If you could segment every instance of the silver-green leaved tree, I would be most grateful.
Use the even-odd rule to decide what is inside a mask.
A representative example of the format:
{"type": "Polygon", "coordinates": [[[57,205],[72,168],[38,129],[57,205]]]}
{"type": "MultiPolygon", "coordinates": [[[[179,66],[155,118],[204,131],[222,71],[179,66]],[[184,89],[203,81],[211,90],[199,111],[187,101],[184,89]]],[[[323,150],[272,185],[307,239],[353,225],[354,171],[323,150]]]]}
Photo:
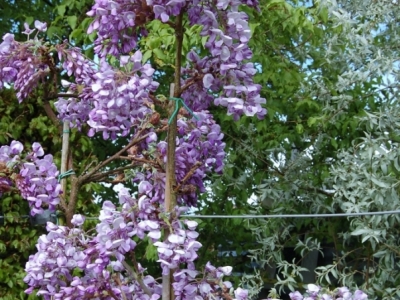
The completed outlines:
{"type": "MultiPolygon", "coordinates": [[[[298,80],[299,86],[283,101],[288,108],[277,107],[273,112],[274,96],[270,101],[269,123],[275,128],[276,135],[269,134],[267,141],[256,129],[246,128],[247,145],[264,163],[263,179],[258,184],[258,205],[253,211],[260,214],[300,214],[378,212],[399,209],[400,160],[400,112],[398,103],[400,71],[399,1],[347,1],[324,0],[313,3],[298,3],[293,5],[293,10],[300,10],[314,28],[309,36],[300,33],[302,39],[295,41],[295,51],[288,47],[279,49],[283,61],[288,58],[297,63],[303,77],[298,80]],[[255,138],[264,139],[264,146],[252,142],[255,138]]],[[[280,291],[304,287],[304,283],[314,282],[322,286],[358,286],[369,293],[370,298],[393,299],[400,296],[399,249],[400,218],[397,213],[373,216],[322,218],[286,218],[249,220],[248,225],[257,241],[251,252],[251,257],[258,265],[257,277],[245,275],[244,281],[254,286],[275,287],[280,291]],[[306,267],[311,268],[311,272],[307,272],[306,267]]],[[[279,85],[271,80],[271,87],[279,85]]],[[[250,168],[255,174],[259,171],[250,168]]]]}

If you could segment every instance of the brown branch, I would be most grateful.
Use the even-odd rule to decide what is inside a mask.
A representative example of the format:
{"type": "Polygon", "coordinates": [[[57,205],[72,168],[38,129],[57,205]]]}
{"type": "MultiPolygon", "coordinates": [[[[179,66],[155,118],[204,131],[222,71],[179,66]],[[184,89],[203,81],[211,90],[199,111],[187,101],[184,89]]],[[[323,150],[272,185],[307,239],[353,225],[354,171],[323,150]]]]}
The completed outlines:
{"type": "Polygon", "coordinates": [[[71,221],[73,216],[75,212],[75,209],[78,197],[79,190],[82,185],[82,184],[79,179],[80,178],[72,177],[71,180],[71,190],[69,198],[68,205],[65,211],[65,215],[66,221],[67,226],[71,228],[73,227],[71,221]]]}
{"type": "MultiPolygon", "coordinates": [[[[118,159],[121,155],[122,154],[135,145],[139,143],[145,139],[149,136],[149,133],[138,138],[134,138],[129,144],[119,151],[110,157],[99,164],[86,174],[79,177],[79,181],[83,184],[91,181],[91,177],[98,171],[114,160],[118,159]]],[[[139,131],[138,136],[140,136],[143,131],[144,131],[145,127],[144,127],[139,131]]]]}
{"type": "MultiPolygon", "coordinates": [[[[121,167],[113,170],[98,174],[97,172],[106,166],[111,162],[119,158],[122,154],[135,145],[139,143],[148,137],[149,133],[142,136],[143,131],[147,128],[144,125],[139,131],[136,136],[129,144],[119,151],[113,155],[96,166],[91,170],[87,173],[79,176],[80,177],[72,176],[71,183],[71,191],[67,207],[63,206],[65,213],[67,226],[72,227],[71,221],[75,211],[75,207],[77,202],[79,190],[81,186],[87,183],[92,182],[100,181],[105,178],[109,175],[117,173],[126,169],[132,168],[132,165],[128,166],[121,167]]],[[[73,161],[70,159],[70,163],[73,161]]]]}
{"type": "Polygon", "coordinates": [[[131,165],[128,165],[111,170],[106,172],[93,174],[90,179],[90,182],[99,182],[103,180],[110,175],[112,175],[120,172],[125,170],[133,168],[134,166],[130,164],[131,165]]]}
{"type": "Polygon", "coordinates": [[[111,289],[107,289],[106,291],[108,292],[109,296],[111,296],[113,299],[118,300],[119,300],[119,299],[111,289]]]}
{"type": "Polygon", "coordinates": [[[162,170],[164,170],[164,169],[160,163],[156,161],[148,160],[148,159],[131,156],[129,156],[125,158],[128,159],[129,159],[133,162],[131,163],[138,162],[144,164],[148,164],[153,166],[162,170]]]}
{"type": "Polygon", "coordinates": [[[50,105],[50,103],[46,101],[45,103],[44,101],[43,107],[46,113],[49,118],[58,129],[61,134],[62,131],[62,127],[60,121],[57,117],[50,105]]]}
{"type": "Polygon", "coordinates": [[[182,93],[192,85],[199,81],[203,79],[204,75],[203,73],[202,75],[198,75],[190,79],[186,84],[181,87],[180,92],[181,93],[182,93]]]}
{"type": "Polygon", "coordinates": [[[125,292],[123,290],[121,281],[117,274],[115,274],[114,279],[114,280],[118,285],[120,288],[120,289],[122,296],[123,300],[127,300],[127,298],[125,292]]]}
{"type": "Polygon", "coordinates": [[[194,172],[203,164],[200,162],[196,162],[188,172],[179,184],[174,188],[174,192],[177,193],[178,193],[181,187],[185,184],[187,180],[189,180],[192,175],[193,177],[194,172]]]}
{"type": "Polygon", "coordinates": [[[60,97],[73,98],[79,98],[79,95],[67,93],[61,93],[57,94],[54,94],[44,99],[44,100],[49,101],[49,100],[53,100],[60,97]]]}

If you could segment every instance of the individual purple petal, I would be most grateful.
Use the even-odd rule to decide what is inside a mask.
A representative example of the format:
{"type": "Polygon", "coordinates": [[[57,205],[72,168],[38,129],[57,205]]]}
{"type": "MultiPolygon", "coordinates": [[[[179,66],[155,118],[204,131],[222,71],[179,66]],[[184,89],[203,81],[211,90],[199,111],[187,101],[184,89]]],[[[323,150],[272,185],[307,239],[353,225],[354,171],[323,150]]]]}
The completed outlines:
{"type": "Polygon", "coordinates": [[[75,214],[72,219],[71,222],[73,225],[78,226],[82,226],[85,221],[85,217],[84,216],[79,214],[75,214]]]}
{"type": "Polygon", "coordinates": [[[294,291],[296,292],[291,292],[289,295],[290,299],[293,300],[303,300],[303,297],[299,291],[294,291]]]}
{"type": "Polygon", "coordinates": [[[205,76],[204,74],[203,81],[203,86],[208,89],[209,88],[210,88],[214,79],[213,75],[211,74],[206,74],[205,76]]]}
{"type": "Polygon", "coordinates": [[[47,30],[47,26],[46,22],[41,22],[37,20],[34,23],[36,29],[37,29],[42,32],[45,32],[47,30]]]}
{"type": "Polygon", "coordinates": [[[235,299],[240,300],[244,300],[248,299],[248,291],[241,288],[237,288],[239,289],[236,289],[234,293],[235,295],[235,299]]]}
{"type": "Polygon", "coordinates": [[[29,26],[29,24],[25,22],[24,25],[25,30],[21,33],[23,33],[27,35],[30,35],[34,30],[35,29],[30,29],[29,26]]]}

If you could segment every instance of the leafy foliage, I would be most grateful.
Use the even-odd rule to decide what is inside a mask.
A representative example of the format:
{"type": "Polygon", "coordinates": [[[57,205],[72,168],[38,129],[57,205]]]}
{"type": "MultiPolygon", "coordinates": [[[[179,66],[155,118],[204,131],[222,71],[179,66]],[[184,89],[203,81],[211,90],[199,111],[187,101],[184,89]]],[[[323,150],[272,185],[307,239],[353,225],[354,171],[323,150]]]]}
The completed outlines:
{"type": "MultiPolygon", "coordinates": [[[[249,180],[244,188],[257,190],[259,207],[254,207],[253,212],[269,214],[329,213],[398,210],[397,174],[398,154],[397,136],[398,108],[398,62],[394,44],[398,33],[392,21],[399,6],[373,2],[361,3],[354,1],[345,2],[315,3],[307,9],[298,4],[291,6],[286,2],[271,1],[277,12],[287,14],[286,19],[298,20],[298,13],[308,25],[297,23],[296,32],[283,22],[280,26],[257,25],[256,29],[276,30],[271,36],[280,43],[274,46],[278,59],[286,65],[274,70],[280,64],[270,64],[261,58],[259,79],[268,81],[271,88],[266,90],[269,110],[267,122],[254,125],[244,124],[234,133],[235,127],[229,128],[229,135],[239,138],[229,140],[234,156],[241,157],[231,164],[249,180]],[[281,76],[282,72],[288,73],[297,71],[297,76],[281,76]]],[[[367,290],[371,296],[378,296],[384,299],[392,299],[400,292],[394,287],[398,285],[397,215],[319,219],[290,219],[250,220],[246,222],[260,246],[253,248],[251,258],[260,264],[258,280],[274,284],[281,290],[302,287],[303,271],[301,265],[303,257],[315,249],[334,257],[316,269],[315,280],[322,285],[358,285],[367,290]],[[284,253],[289,246],[297,249],[294,262],[284,253]],[[278,278],[269,273],[276,269],[278,278]],[[310,240],[317,246],[309,248],[310,240]]],[[[255,284],[254,277],[249,275],[243,279],[255,284]]],[[[268,23],[273,17],[262,19],[268,23]]]]}

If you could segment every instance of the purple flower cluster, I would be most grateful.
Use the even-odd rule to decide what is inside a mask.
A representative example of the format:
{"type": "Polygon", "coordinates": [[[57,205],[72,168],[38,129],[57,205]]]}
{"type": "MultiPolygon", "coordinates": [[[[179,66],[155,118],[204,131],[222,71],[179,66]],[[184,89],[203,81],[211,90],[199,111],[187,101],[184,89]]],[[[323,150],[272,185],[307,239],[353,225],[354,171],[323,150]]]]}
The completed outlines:
{"type": "Polygon", "coordinates": [[[89,118],[88,123],[91,128],[88,136],[92,136],[95,132],[102,131],[105,139],[111,135],[111,138],[115,139],[118,132],[124,135],[128,134],[133,124],[152,112],[148,105],[150,101],[149,93],[155,91],[159,84],[151,79],[154,71],[149,64],[141,65],[142,54],[139,50],[131,56],[125,56],[120,58],[121,68],[125,71],[117,71],[102,59],[100,69],[95,75],[95,81],[91,86],[92,91],[89,95],[93,98],[92,102],[93,108],[89,114],[89,118]]]}
{"type": "MultiPolygon", "coordinates": [[[[201,279],[195,279],[201,273],[193,269],[183,269],[175,271],[173,275],[174,281],[173,285],[176,299],[195,299],[199,296],[203,299],[226,299],[223,294],[227,292],[233,285],[228,281],[222,281],[224,275],[229,276],[233,268],[228,266],[216,268],[208,262],[205,267],[201,279]]],[[[235,292],[236,299],[241,300],[247,298],[247,292],[239,288],[235,292]],[[246,296],[246,297],[240,297],[239,295],[246,296]]]]}
{"type": "Polygon", "coordinates": [[[80,127],[87,122],[92,106],[90,92],[91,94],[91,86],[95,81],[95,74],[98,67],[91,61],[84,57],[79,48],[73,47],[69,47],[67,42],[56,46],[58,57],[62,63],[62,67],[68,76],[74,76],[75,84],[64,80],[61,81],[62,87],[69,93],[74,94],[74,97],[60,97],[54,104],[58,113],[58,118],[64,121],[69,121],[72,127],[82,128],[80,127]],[[80,98],[76,98],[77,95],[80,98]]]}
{"type": "Polygon", "coordinates": [[[11,179],[10,175],[14,172],[15,166],[17,166],[20,161],[20,155],[23,150],[23,146],[20,142],[16,141],[12,141],[10,146],[1,146],[0,149],[0,197],[4,192],[8,192],[14,185],[13,181],[11,179]]]}
{"type": "Polygon", "coordinates": [[[59,60],[62,62],[62,67],[69,77],[70,76],[74,75],[75,80],[76,84],[84,86],[92,84],[95,78],[94,76],[96,71],[97,66],[92,62],[86,58],[84,56],[81,52],[81,49],[74,47],[68,47],[68,43],[64,41],[64,44],[56,45],[55,49],[56,48],[59,60]]]}
{"type": "Polygon", "coordinates": [[[61,81],[62,87],[68,92],[66,93],[74,94],[74,97],[60,97],[54,104],[58,113],[59,119],[70,122],[71,127],[81,128],[82,124],[85,124],[89,118],[89,114],[92,108],[90,93],[91,93],[91,86],[95,81],[95,75],[97,67],[94,63],[84,57],[79,48],[73,47],[68,47],[68,43],[64,42],[63,44],[56,46],[59,60],[62,62],[62,67],[68,76],[74,76],[75,84],[64,80],[61,81]],[[76,98],[77,95],[80,98],[76,98]]]}
{"type": "MultiPolygon", "coordinates": [[[[104,202],[99,218],[100,222],[96,227],[96,236],[87,236],[81,228],[85,218],[80,215],[73,215],[72,224],[76,227],[72,229],[62,226],[57,226],[49,222],[47,228],[49,233],[40,238],[38,244],[38,253],[30,257],[29,261],[26,266],[27,275],[24,280],[30,287],[26,292],[31,293],[34,288],[39,288],[38,294],[49,300],[51,295],[56,299],[82,299],[90,297],[99,297],[99,291],[105,291],[119,297],[123,294],[131,300],[133,295],[142,296],[134,299],[149,299],[135,278],[124,278],[121,273],[126,270],[125,255],[136,248],[136,244],[132,238],[144,239],[147,235],[151,241],[156,242],[161,238],[161,227],[165,226],[165,222],[159,218],[159,212],[144,195],[139,199],[132,198],[126,189],[121,189],[119,196],[121,207],[117,207],[109,201],[104,202]],[[83,276],[78,277],[71,275],[77,270],[83,272],[83,276]]],[[[137,276],[142,276],[144,284],[154,293],[161,293],[161,287],[152,276],[143,276],[144,270],[139,264],[133,272],[138,272],[137,276]]]]}
{"type": "MultiPolygon", "coordinates": [[[[74,97],[69,98],[61,97],[54,103],[54,105],[58,113],[58,118],[61,120],[70,122],[70,127],[76,127],[81,130],[81,126],[87,122],[89,113],[91,110],[90,100],[89,102],[86,96],[85,98],[85,93],[81,94],[79,99],[74,97]]],[[[62,87],[67,88],[68,93],[74,94],[78,94],[79,85],[62,80],[62,87]]],[[[82,89],[86,90],[89,88],[85,87],[82,89]]]]}
{"type": "MultiPolygon", "coordinates": [[[[188,8],[189,19],[192,24],[203,25],[201,35],[209,37],[205,45],[211,54],[201,59],[193,49],[188,55],[189,65],[183,69],[183,75],[188,79],[183,83],[187,84],[197,78],[196,84],[191,85],[182,95],[183,99],[195,109],[207,109],[213,98],[214,104],[223,106],[228,108],[228,115],[232,115],[236,121],[243,114],[250,116],[257,115],[261,120],[267,112],[261,105],[266,103],[266,99],[260,97],[261,86],[253,82],[253,76],[257,71],[252,62],[245,62],[253,56],[248,44],[251,33],[248,23],[248,16],[243,12],[239,12],[238,8],[242,1],[232,0],[218,0],[217,5],[196,1],[188,8]],[[219,97],[210,97],[209,93],[219,93],[219,97]]],[[[258,3],[251,3],[254,7],[258,3]]]]}
{"type": "Polygon", "coordinates": [[[54,211],[59,201],[59,197],[62,192],[61,187],[57,179],[58,171],[53,161],[53,157],[49,154],[44,156],[44,151],[38,142],[32,145],[32,152],[27,154],[23,159],[20,156],[23,150],[23,144],[17,141],[13,141],[10,146],[4,146],[0,147],[0,162],[4,163],[14,174],[9,177],[1,181],[10,183],[10,178],[14,181],[16,186],[24,199],[28,200],[32,215],[43,213],[43,207],[47,207],[54,211]]]}
{"type": "MultiPolygon", "coordinates": [[[[102,299],[150,299],[149,294],[153,295],[151,299],[158,299],[161,294],[161,286],[153,277],[144,274],[145,270],[138,264],[130,266],[125,256],[136,247],[133,237],[141,239],[148,237],[156,247],[164,274],[168,274],[170,270],[175,270],[173,274],[173,285],[176,299],[195,299],[197,295],[206,298],[225,299],[221,293],[221,286],[226,294],[232,286],[230,282],[222,280],[224,275],[230,275],[233,267],[221,267],[217,268],[208,263],[202,273],[196,270],[193,262],[197,257],[197,251],[202,245],[196,241],[198,234],[195,230],[198,224],[194,221],[185,220],[181,223],[177,220],[170,224],[158,207],[151,203],[150,199],[145,194],[138,199],[131,196],[126,189],[122,189],[119,194],[120,208],[108,201],[105,202],[99,216],[100,223],[96,227],[96,234],[90,237],[81,229],[85,219],[82,215],[74,215],[72,222],[74,228],[70,229],[63,226],[58,226],[48,222],[47,226],[48,234],[40,237],[37,246],[38,252],[30,257],[26,267],[27,274],[24,280],[30,287],[25,291],[30,294],[35,288],[39,288],[38,294],[47,299],[82,299],[98,297],[102,299]],[[171,231],[167,239],[161,242],[161,231],[167,229],[171,231]],[[123,276],[124,272],[128,272],[129,276],[123,276]],[[72,275],[80,273],[80,277],[72,275]],[[183,264],[186,268],[180,269],[183,264]]],[[[247,299],[247,291],[240,289],[235,291],[236,299],[247,299]]],[[[183,210],[177,208],[175,213],[179,215],[183,210]]]]}
{"type": "Polygon", "coordinates": [[[88,29],[89,34],[97,30],[97,38],[95,41],[95,51],[100,57],[104,57],[108,54],[115,56],[132,51],[136,47],[139,36],[146,36],[147,32],[144,25],[156,18],[164,22],[169,21],[170,16],[177,16],[183,8],[192,1],[182,0],[171,1],[167,0],[134,0],[130,1],[124,0],[109,1],[97,0],[87,15],[94,18],[88,29]]]}
{"type": "MultiPolygon", "coordinates": [[[[179,184],[190,173],[191,175],[184,184],[182,184],[178,193],[178,203],[190,206],[195,206],[197,202],[197,192],[205,192],[204,182],[203,181],[207,173],[215,172],[221,173],[224,165],[225,151],[224,152],[225,144],[222,140],[223,136],[220,127],[214,120],[212,115],[207,111],[195,112],[197,119],[193,118],[189,120],[185,117],[179,115],[177,123],[176,160],[176,179],[179,184]]],[[[165,173],[164,169],[153,168],[142,173],[138,172],[133,180],[139,184],[139,193],[144,193],[150,197],[152,203],[157,203],[161,204],[164,202],[165,180],[165,173]]],[[[167,143],[164,141],[157,142],[157,138],[152,138],[146,145],[148,149],[152,148],[154,151],[148,151],[154,160],[164,165],[167,159],[167,143]]],[[[142,153],[135,156],[142,157],[142,153]]],[[[148,150],[144,148],[141,150],[148,150]]]]}
{"type": "Polygon", "coordinates": [[[194,261],[198,257],[197,252],[202,245],[195,239],[198,237],[198,233],[194,230],[197,226],[197,222],[185,220],[185,223],[189,229],[185,229],[179,221],[174,221],[171,225],[172,232],[164,242],[159,242],[153,243],[157,248],[159,258],[158,263],[160,261],[164,276],[168,274],[170,270],[177,269],[182,264],[186,264],[189,270],[195,270],[194,261]]]}
{"type": "Polygon", "coordinates": [[[208,111],[194,112],[199,120],[193,119],[187,122],[183,118],[178,120],[178,133],[179,137],[176,148],[176,177],[178,182],[182,181],[198,161],[202,165],[196,169],[193,174],[186,183],[187,186],[193,185],[197,190],[185,192],[181,195],[181,203],[194,206],[197,202],[197,192],[205,192],[204,183],[204,179],[207,173],[215,172],[216,173],[221,173],[224,165],[223,161],[225,157],[225,144],[222,140],[223,136],[219,125],[215,123],[212,115],[208,111]]]}
{"type": "Polygon", "coordinates": [[[100,57],[104,57],[108,54],[117,56],[121,53],[128,53],[136,47],[139,34],[146,35],[146,31],[143,25],[155,17],[152,10],[146,3],[146,1],[132,0],[134,1],[124,0],[109,1],[101,0],[96,0],[94,5],[87,15],[94,18],[88,29],[89,34],[96,30],[97,32],[97,38],[95,41],[95,51],[100,57]]]}
{"type": "Polygon", "coordinates": [[[151,113],[149,93],[155,91],[159,84],[152,79],[154,71],[149,64],[141,65],[142,54],[139,50],[130,56],[121,56],[120,61],[120,70],[114,68],[104,59],[100,59],[100,66],[96,67],[85,59],[77,48],[67,49],[59,47],[59,56],[64,60],[63,67],[69,75],[74,74],[77,79],[76,84],[67,83],[70,92],[79,90],[77,84],[82,86],[79,96],[79,100],[72,98],[66,100],[61,98],[55,103],[60,119],[71,121],[73,125],[79,127],[85,122],[90,126],[89,136],[93,136],[97,132],[102,132],[104,140],[110,138],[115,139],[117,134],[126,135],[130,132],[132,126],[139,123],[146,115],[151,113]]]}
{"type": "MultiPolygon", "coordinates": [[[[50,295],[58,294],[62,296],[69,292],[73,293],[74,288],[66,289],[74,279],[70,271],[76,268],[84,268],[87,258],[83,251],[83,247],[77,245],[79,241],[85,243],[83,232],[79,229],[72,229],[62,226],[56,226],[48,221],[47,228],[48,234],[40,237],[36,246],[38,251],[35,255],[31,255],[26,265],[27,276],[23,279],[30,287],[25,292],[29,294],[33,292],[34,288],[39,288],[38,295],[42,295],[46,299],[51,299],[50,295]]],[[[66,299],[59,296],[55,299],[66,299]]]]}
{"type": "Polygon", "coordinates": [[[38,252],[30,257],[26,267],[27,274],[24,280],[30,287],[25,292],[29,294],[33,292],[34,288],[39,288],[37,295],[43,296],[46,300],[51,299],[64,300],[96,298],[97,299],[114,299],[113,295],[120,297],[123,292],[133,288],[126,285],[121,286],[113,275],[112,270],[108,270],[107,267],[110,263],[109,256],[98,252],[94,241],[88,238],[80,227],[83,222],[83,217],[79,215],[75,215],[73,221],[76,227],[71,229],[64,226],[58,226],[48,222],[47,226],[48,234],[40,237],[37,246],[38,252]],[[80,271],[85,274],[82,276],[73,276],[74,272],[80,271]]]}
{"type": "MultiPolygon", "coordinates": [[[[21,102],[25,99],[38,84],[50,71],[49,66],[46,62],[49,58],[46,46],[42,45],[42,40],[38,40],[36,36],[32,39],[29,39],[29,34],[35,30],[30,28],[25,23],[25,32],[28,36],[28,41],[24,43],[15,42],[13,34],[8,33],[3,36],[3,41],[0,45],[0,88],[3,88],[5,84],[13,85],[15,90],[18,91],[17,96],[18,100],[21,102]]],[[[46,23],[35,21],[35,26],[38,32],[45,32],[47,29],[46,23]]]]}
{"type": "MultiPolygon", "coordinates": [[[[183,7],[187,10],[190,23],[202,25],[201,35],[209,37],[205,45],[211,54],[203,58],[199,58],[193,49],[188,55],[189,65],[181,71],[184,77],[183,84],[190,84],[189,88],[182,94],[182,98],[195,110],[203,110],[208,109],[211,102],[228,108],[228,114],[237,119],[243,114],[263,118],[267,110],[261,106],[267,101],[260,96],[261,86],[254,83],[253,76],[257,71],[252,63],[247,61],[253,56],[248,44],[251,34],[246,13],[239,11],[239,5],[243,4],[243,1],[233,0],[219,0],[215,3],[207,1],[188,1],[184,0],[174,1],[159,0],[135,1],[120,0],[111,2],[101,0],[97,0],[88,15],[95,18],[90,26],[88,32],[98,31],[95,52],[103,57],[107,54],[119,56],[132,50],[136,45],[138,37],[137,33],[144,23],[156,18],[168,23],[170,16],[177,16],[183,7]],[[214,94],[219,93],[219,97],[214,97],[208,94],[214,94]]],[[[259,1],[247,1],[247,5],[257,7],[259,1]]]]}
{"type": "Polygon", "coordinates": [[[368,298],[367,294],[366,294],[360,290],[356,290],[353,295],[347,287],[343,287],[337,288],[332,291],[320,287],[314,284],[308,284],[306,292],[303,296],[299,291],[291,292],[289,295],[291,300],[314,300],[318,299],[327,300],[367,300],[368,298]]]}

